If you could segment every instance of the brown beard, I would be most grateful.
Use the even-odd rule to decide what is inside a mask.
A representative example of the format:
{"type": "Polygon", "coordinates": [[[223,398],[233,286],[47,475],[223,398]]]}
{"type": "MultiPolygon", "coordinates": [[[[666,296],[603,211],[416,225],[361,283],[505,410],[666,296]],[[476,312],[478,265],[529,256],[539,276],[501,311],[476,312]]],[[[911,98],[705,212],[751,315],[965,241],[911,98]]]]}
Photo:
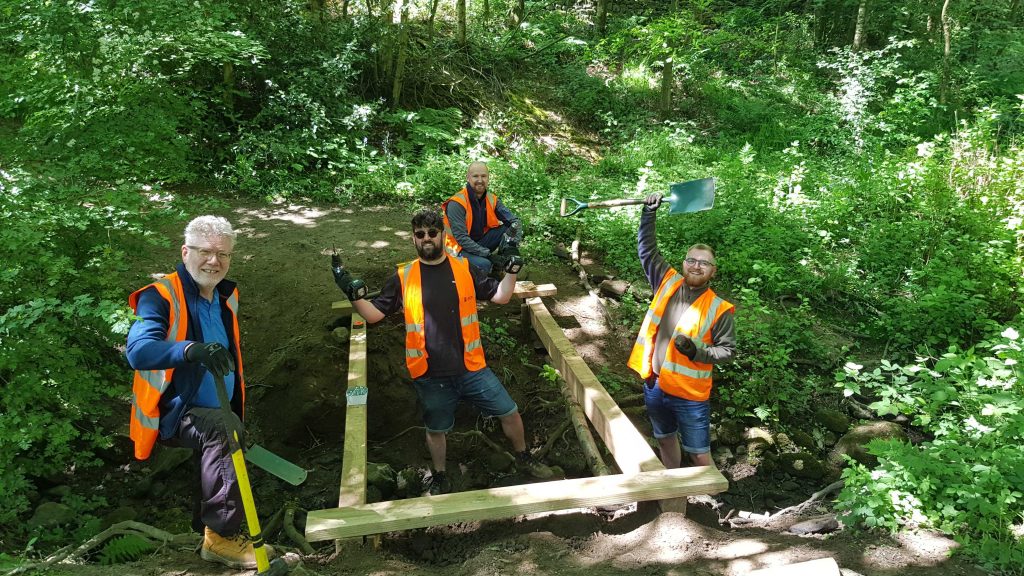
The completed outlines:
{"type": "Polygon", "coordinates": [[[438,258],[441,254],[440,246],[436,243],[429,243],[425,241],[416,245],[417,255],[424,260],[433,260],[438,258]]]}

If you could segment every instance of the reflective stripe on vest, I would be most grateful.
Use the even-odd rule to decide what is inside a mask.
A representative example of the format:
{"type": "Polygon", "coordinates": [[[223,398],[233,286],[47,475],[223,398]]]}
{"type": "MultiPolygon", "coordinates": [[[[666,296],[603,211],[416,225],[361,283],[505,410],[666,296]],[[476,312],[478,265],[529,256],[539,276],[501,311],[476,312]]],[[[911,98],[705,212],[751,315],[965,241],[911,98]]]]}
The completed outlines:
{"type": "MultiPolygon", "coordinates": [[[[691,360],[681,353],[670,342],[659,376],[659,387],[666,393],[689,400],[703,401],[708,399],[712,386],[713,364],[697,362],[691,360]]],[[[683,312],[673,329],[673,334],[684,334],[692,338],[699,349],[713,345],[711,330],[721,315],[733,309],[732,304],[720,298],[709,288],[683,312]]],[[[652,374],[652,360],[658,326],[652,321],[650,326],[646,321],[630,355],[629,366],[646,379],[652,374]]],[[[657,316],[659,322],[669,300],[682,284],[676,280],[683,278],[672,268],[667,273],[652,302],[649,316],[657,316]]]]}
{"type": "MultiPolygon", "coordinates": [[[[473,211],[471,207],[468,189],[464,187],[456,194],[442,204],[443,221],[446,234],[445,243],[445,248],[449,255],[458,256],[462,249],[455,238],[452,232],[446,209],[448,204],[453,201],[462,206],[466,212],[465,220],[467,235],[472,231],[473,211]]],[[[496,214],[497,197],[492,194],[485,194],[486,222],[484,228],[484,234],[491,229],[500,227],[501,223],[496,214]]]]}
{"type": "MultiPolygon", "coordinates": [[[[173,376],[174,368],[163,370],[143,370],[135,371],[133,386],[132,412],[130,418],[130,436],[135,446],[135,457],[141,461],[148,458],[157,439],[159,431],[159,401],[162,394],[169,386],[173,376]]],[[[148,288],[154,287],[160,296],[168,302],[169,309],[168,328],[165,339],[172,342],[184,340],[187,332],[188,314],[178,273],[173,273],[135,292],[129,298],[129,303],[134,313],[137,308],[139,295],[148,288]]]]}
{"type": "MultiPolygon", "coordinates": [[[[132,408],[130,419],[130,435],[135,445],[135,457],[141,461],[148,458],[158,437],[160,416],[159,403],[162,394],[169,386],[173,378],[174,368],[162,370],[139,370],[134,373],[132,408]]],[[[156,289],[159,295],[167,301],[169,307],[168,330],[165,339],[172,342],[184,341],[187,335],[188,311],[180,277],[175,272],[131,294],[129,298],[129,306],[136,312],[139,297],[143,291],[151,287],[156,289]]],[[[240,332],[238,322],[238,293],[237,289],[224,301],[231,312],[236,364],[235,377],[241,393],[240,400],[242,411],[241,418],[244,413],[245,391],[243,366],[240,348],[240,332]]]]}
{"type": "MultiPolygon", "coordinates": [[[[422,296],[422,285],[419,259],[400,267],[398,271],[402,290],[406,335],[406,364],[412,378],[418,378],[427,372],[428,364],[425,341],[425,315],[422,296]]],[[[475,287],[468,261],[462,258],[448,257],[454,277],[459,305],[460,322],[464,347],[464,366],[470,371],[480,370],[486,366],[477,313],[475,287]]]]}

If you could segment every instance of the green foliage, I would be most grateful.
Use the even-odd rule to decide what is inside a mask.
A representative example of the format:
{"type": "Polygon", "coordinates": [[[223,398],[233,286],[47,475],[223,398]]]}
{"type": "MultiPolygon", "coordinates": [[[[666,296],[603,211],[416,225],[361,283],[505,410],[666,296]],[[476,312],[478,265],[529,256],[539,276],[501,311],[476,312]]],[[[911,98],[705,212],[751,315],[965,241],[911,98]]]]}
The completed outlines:
{"type": "Polygon", "coordinates": [[[849,363],[835,378],[846,395],[861,394],[876,399],[870,406],[881,414],[904,414],[927,433],[929,439],[915,446],[896,441],[873,441],[867,448],[880,459],[875,471],[856,464],[843,473],[846,484],[838,502],[849,524],[896,530],[905,525],[931,526],[955,537],[967,552],[1002,570],[1021,566],[1024,554],[1019,532],[1024,515],[1024,456],[1019,448],[1024,439],[1024,388],[1020,361],[1024,360],[1024,343],[1016,330],[1008,327],[1001,334],[987,339],[967,351],[953,347],[934,363],[923,359],[911,365],[899,365],[884,361],[872,371],[863,371],[860,365],[849,363]]]}
{"type": "Polygon", "coordinates": [[[138,190],[119,188],[93,192],[13,171],[0,173],[0,217],[5,224],[0,231],[0,258],[6,263],[0,275],[0,378],[5,392],[0,397],[0,524],[9,525],[29,505],[26,496],[35,478],[56,475],[98,464],[93,451],[111,446],[110,434],[101,423],[125,394],[125,372],[115,347],[127,330],[130,317],[115,273],[124,267],[126,253],[146,235],[138,190]]]}
{"type": "Polygon", "coordinates": [[[104,565],[120,564],[137,560],[156,549],[156,546],[148,539],[138,534],[126,534],[107,541],[99,554],[98,559],[99,564],[104,565]]]}

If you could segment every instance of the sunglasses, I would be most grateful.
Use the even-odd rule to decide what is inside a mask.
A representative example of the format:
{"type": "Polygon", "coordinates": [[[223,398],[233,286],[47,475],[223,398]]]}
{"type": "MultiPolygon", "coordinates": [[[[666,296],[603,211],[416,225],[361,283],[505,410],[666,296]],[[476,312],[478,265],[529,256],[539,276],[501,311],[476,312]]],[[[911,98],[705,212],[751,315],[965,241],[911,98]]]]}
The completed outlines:
{"type": "Polygon", "coordinates": [[[418,230],[414,232],[414,236],[418,239],[422,240],[427,236],[432,239],[437,237],[440,231],[436,229],[430,229],[426,231],[422,230],[418,230]]]}

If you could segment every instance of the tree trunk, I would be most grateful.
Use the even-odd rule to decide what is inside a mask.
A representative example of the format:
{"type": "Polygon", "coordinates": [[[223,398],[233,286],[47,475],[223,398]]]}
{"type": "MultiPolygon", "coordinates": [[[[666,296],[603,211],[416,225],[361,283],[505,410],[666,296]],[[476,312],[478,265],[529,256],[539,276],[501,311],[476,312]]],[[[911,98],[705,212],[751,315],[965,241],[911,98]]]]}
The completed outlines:
{"type": "Polygon", "coordinates": [[[946,104],[949,99],[951,39],[951,29],[948,11],[949,10],[950,0],[944,0],[941,13],[941,18],[943,41],[942,75],[940,86],[940,104],[946,104]]]}
{"type": "Polygon", "coordinates": [[[233,65],[230,61],[223,65],[223,92],[222,96],[224,105],[228,116],[233,116],[233,96],[235,80],[233,65]]]}
{"type": "Polygon", "coordinates": [[[862,48],[864,40],[867,15],[867,6],[868,0],[860,0],[857,16],[854,36],[852,46],[853,51],[860,51],[862,48]]]}
{"type": "Polygon", "coordinates": [[[596,13],[596,28],[599,37],[604,37],[606,33],[607,21],[608,0],[597,0],[596,13]]]}
{"type": "Polygon", "coordinates": [[[401,97],[404,81],[404,71],[408,50],[408,25],[409,1],[397,0],[401,3],[400,10],[400,18],[399,31],[397,43],[397,60],[395,66],[393,84],[392,82],[391,103],[392,110],[400,107],[401,97]]]}
{"type": "Polygon", "coordinates": [[[431,0],[430,5],[430,10],[428,20],[428,40],[433,40],[434,30],[434,26],[436,15],[440,0],[431,0]]]}
{"type": "Polygon", "coordinates": [[[525,0],[516,0],[515,5],[512,12],[512,21],[514,28],[518,28],[521,25],[525,18],[525,0]]]}
{"type": "Polygon", "coordinates": [[[459,45],[464,47],[466,44],[466,0],[456,0],[457,24],[457,41],[459,45]]]}
{"type": "Polygon", "coordinates": [[[672,58],[666,58],[663,69],[661,87],[661,91],[660,108],[663,115],[667,115],[671,108],[672,90],[674,81],[673,74],[673,62],[672,58]]]}
{"type": "Polygon", "coordinates": [[[489,0],[483,0],[483,16],[484,26],[488,25],[490,18],[490,7],[489,0]]]}

